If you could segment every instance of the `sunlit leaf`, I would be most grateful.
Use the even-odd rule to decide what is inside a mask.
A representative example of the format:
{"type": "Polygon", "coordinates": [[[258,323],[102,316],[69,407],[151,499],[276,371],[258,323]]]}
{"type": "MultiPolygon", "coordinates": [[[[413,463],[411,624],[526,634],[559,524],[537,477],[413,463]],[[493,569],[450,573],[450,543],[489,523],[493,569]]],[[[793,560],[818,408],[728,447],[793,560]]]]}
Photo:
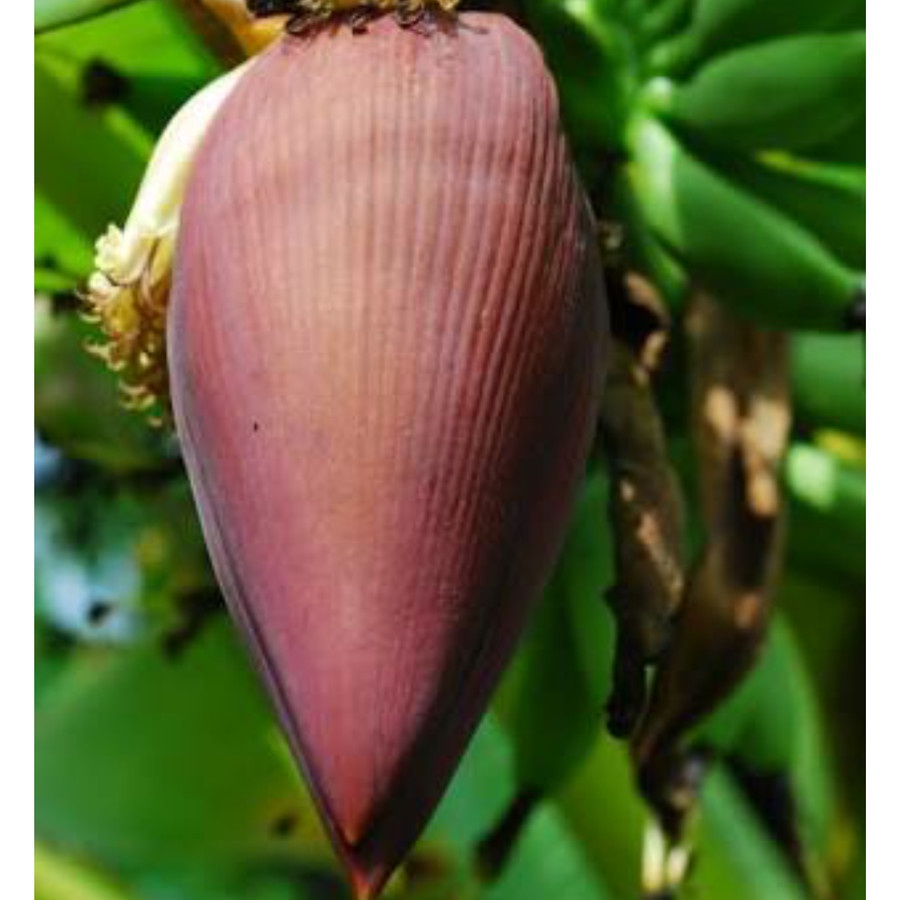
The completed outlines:
{"type": "Polygon", "coordinates": [[[122,6],[135,2],[135,0],[35,0],[34,5],[35,16],[34,17],[35,31],[39,33],[49,29],[62,27],[101,14],[122,6]]]}

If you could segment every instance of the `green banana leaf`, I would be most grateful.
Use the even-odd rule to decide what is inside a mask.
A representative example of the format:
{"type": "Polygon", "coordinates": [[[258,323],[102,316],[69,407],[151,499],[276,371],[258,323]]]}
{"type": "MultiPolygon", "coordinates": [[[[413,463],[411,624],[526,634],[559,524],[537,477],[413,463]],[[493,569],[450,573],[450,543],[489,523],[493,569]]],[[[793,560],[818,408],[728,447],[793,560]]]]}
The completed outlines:
{"type": "Polygon", "coordinates": [[[114,108],[91,112],[80,102],[77,92],[76,72],[69,63],[41,54],[36,56],[35,77],[35,103],[37,111],[35,130],[35,183],[43,198],[54,207],[57,213],[85,236],[99,236],[111,222],[123,222],[143,173],[152,144],[151,139],[122,112],[114,108]],[[60,147],[68,148],[64,156],[59,153],[60,147]]]}
{"type": "Polygon", "coordinates": [[[604,706],[610,692],[614,637],[612,616],[604,601],[604,592],[612,585],[612,551],[609,543],[606,505],[609,486],[604,476],[594,475],[585,483],[567,540],[555,573],[534,616],[516,660],[517,667],[503,693],[507,721],[513,745],[518,782],[522,786],[545,793],[554,791],[591,749],[601,730],[604,706]]]}
{"type": "Polygon", "coordinates": [[[770,156],[754,159],[729,157],[715,162],[725,173],[746,190],[788,216],[817,238],[843,263],[858,270],[864,270],[866,265],[865,188],[865,171],[855,167],[838,167],[812,163],[781,155],[777,157],[770,156]]]}
{"type": "Polygon", "coordinates": [[[90,17],[96,16],[135,2],[135,0],[35,0],[34,7],[34,21],[36,33],[72,24],[90,17]]]}
{"type": "Polygon", "coordinates": [[[92,245],[111,223],[122,225],[128,213],[156,135],[187,98],[219,72],[220,66],[169,3],[158,0],[146,0],[80,23],[39,35],[35,42],[35,170],[36,204],[35,229],[36,289],[53,292],[81,287],[91,271],[92,245]],[[99,71],[114,88],[112,96],[105,98],[96,83],[99,71]]]}
{"type": "Polygon", "coordinates": [[[63,674],[44,692],[35,714],[35,811],[37,836],[120,868],[167,865],[175,868],[201,863],[228,868],[252,861],[330,858],[318,821],[275,725],[268,705],[227,620],[220,615],[174,660],[155,642],[143,642],[125,650],[80,651],[63,674]]]}
{"type": "MultiPolygon", "coordinates": [[[[171,0],[140,0],[109,13],[69,27],[37,36],[35,42],[35,54],[39,57],[53,57],[67,60],[80,71],[89,62],[101,60],[122,76],[157,73],[172,78],[190,78],[209,79],[219,72],[220,67],[204,44],[187,26],[171,0]]],[[[106,0],[108,5],[117,0],[106,0]]]]}
{"type": "MultiPolygon", "coordinates": [[[[562,816],[552,803],[543,803],[534,814],[496,882],[472,890],[472,895],[491,900],[530,900],[556,895],[571,900],[611,900],[602,875],[590,866],[562,816]]],[[[482,723],[426,834],[426,840],[449,848],[464,859],[468,858],[474,845],[492,828],[516,790],[510,744],[494,716],[489,715],[482,723]]]]}
{"type": "MultiPolygon", "coordinates": [[[[703,790],[700,817],[696,835],[696,861],[684,889],[686,896],[735,900],[808,900],[804,890],[727,773],[715,768],[703,790]]],[[[558,797],[558,806],[566,822],[577,836],[587,860],[603,877],[618,900],[642,900],[640,888],[642,841],[648,813],[633,784],[626,752],[622,744],[607,738],[598,742],[590,759],[579,770],[558,797]]]]}
{"type": "Polygon", "coordinates": [[[35,845],[34,858],[34,900],[131,900],[132,896],[128,890],[84,862],[39,843],[35,845]]]}

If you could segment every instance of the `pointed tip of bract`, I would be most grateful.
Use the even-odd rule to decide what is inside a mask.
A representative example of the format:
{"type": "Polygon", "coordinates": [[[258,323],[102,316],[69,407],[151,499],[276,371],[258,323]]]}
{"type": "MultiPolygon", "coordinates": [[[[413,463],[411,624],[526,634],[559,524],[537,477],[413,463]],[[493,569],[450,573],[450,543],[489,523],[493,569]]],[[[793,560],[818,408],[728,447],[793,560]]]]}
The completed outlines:
{"type": "Polygon", "coordinates": [[[375,900],[381,893],[387,881],[392,873],[392,869],[381,865],[367,866],[364,862],[352,858],[347,859],[346,863],[353,894],[356,900],[375,900]]]}
{"type": "Polygon", "coordinates": [[[368,825],[363,830],[350,828],[326,814],[326,818],[329,822],[333,845],[342,863],[355,900],[373,900],[380,896],[387,882],[399,863],[402,854],[390,853],[388,846],[384,844],[383,835],[368,825]]]}
{"type": "Polygon", "coordinates": [[[406,842],[396,843],[398,823],[403,820],[402,811],[395,808],[386,810],[369,796],[356,794],[351,802],[336,808],[333,804],[323,801],[321,808],[331,836],[333,846],[344,867],[355,900],[375,900],[380,894],[402,858],[406,842]],[[385,830],[385,819],[393,825],[385,830]],[[395,818],[400,812],[400,819],[395,818]]]}

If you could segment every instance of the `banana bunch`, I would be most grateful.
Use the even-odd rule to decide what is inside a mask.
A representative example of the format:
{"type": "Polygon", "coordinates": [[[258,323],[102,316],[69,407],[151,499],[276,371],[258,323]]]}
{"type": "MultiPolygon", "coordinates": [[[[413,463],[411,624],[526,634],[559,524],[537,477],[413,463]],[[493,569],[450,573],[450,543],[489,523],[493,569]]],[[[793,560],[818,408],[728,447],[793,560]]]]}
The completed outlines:
{"type": "Polygon", "coordinates": [[[628,261],[656,281],[676,308],[690,284],[707,289],[760,326],[821,331],[864,327],[865,213],[865,28],[863,0],[802,0],[794,3],[761,0],[529,0],[528,14],[538,29],[564,15],[594,47],[594,65],[575,71],[577,60],[550,42],[544,46],[559,77],[562,101],[580,157],[591,160],[585,174],[595,177],[598,208],[624,222],[628,261]]]}

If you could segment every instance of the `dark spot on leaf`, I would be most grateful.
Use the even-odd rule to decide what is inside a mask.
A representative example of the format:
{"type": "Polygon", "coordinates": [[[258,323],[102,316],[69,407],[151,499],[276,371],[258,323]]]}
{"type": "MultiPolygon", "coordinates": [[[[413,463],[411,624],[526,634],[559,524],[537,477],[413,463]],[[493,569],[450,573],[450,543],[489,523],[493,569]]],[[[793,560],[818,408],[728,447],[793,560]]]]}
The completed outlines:
{"type": "Polygon", "coordinates": [[[104,61],[97,59],[88,63],[82,72],[81,79],[81,89],[83,102],[89,107],[100,107],[120,101],[129,93],[129,82],[125,77],[104,61]]]}
{"type": "Polygon", "coordinates": [[[86,616],[88,623],[93,626],[98,626],[104,622],[113,610],[113,604],[107,601],[101,600],[96,600],[91,602],[87,609],[86,616]]]}
{"type": "Polygon", "coordinates": [[[287,812],[281,814],[274,819],[270,826],[270,831],[273,836],[280,838],[284,838],[290,836],[296,829],[298,822],[298,818],[295,812],[287,812]]]}

